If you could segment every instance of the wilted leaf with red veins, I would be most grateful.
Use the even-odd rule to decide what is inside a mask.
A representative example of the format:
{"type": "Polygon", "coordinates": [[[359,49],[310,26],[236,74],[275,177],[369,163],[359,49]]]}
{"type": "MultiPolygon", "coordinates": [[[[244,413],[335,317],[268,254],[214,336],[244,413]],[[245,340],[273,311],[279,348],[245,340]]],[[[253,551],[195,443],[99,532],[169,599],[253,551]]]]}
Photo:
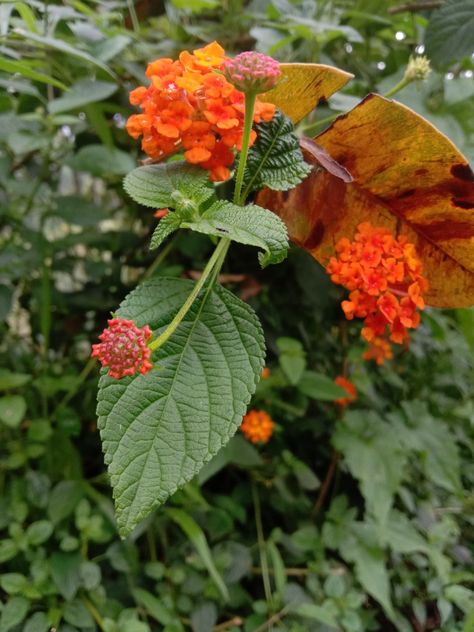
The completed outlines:
{"type": "MultiPolygon", "coordinates": [[[[350,172],[354,181],[348,184],[326,171],[315,169],[296,189],[286,192],[261,191],[258,196],[258,204],[275,211],[285,222],[292,240],[307,250],[325,266],[333,253],[335,243],[344,236],[352,238],[359,223],[369,220],[373,226],[384,226],[399,234],[404,234],[414,243],[424,266],[424,273],[431,285],[426,297],[428,304],[438,307],[462,307],[474,304],[474,175],[465,158],[446,137],[427,121],[405,106],[376,95],[370,95],[349,113],[338,118],[332,126],[315,139],[333,158],[350,172]]],[[[305,159],[315,165],[319,161],[305,148],[305,159]]]]}
{"type": "Polygon", "coordinates": [[[259,97],[263,101],[273,103],[286,115],[296,123],[313,110],[321,100],[326,100],[334,93],[339,90],[351,79],[353,75],[337,68],[321,64],[289,63],[280,64],[282,76],[275,88],[259,97]]]}

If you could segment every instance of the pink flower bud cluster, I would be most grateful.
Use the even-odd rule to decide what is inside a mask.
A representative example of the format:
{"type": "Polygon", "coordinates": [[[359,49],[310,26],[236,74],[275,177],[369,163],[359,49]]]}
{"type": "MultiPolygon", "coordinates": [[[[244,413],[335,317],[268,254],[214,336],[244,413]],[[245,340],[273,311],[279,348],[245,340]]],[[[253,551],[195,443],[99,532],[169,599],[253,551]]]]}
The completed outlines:
{"type": "Polygon", "coordinates": [[[232,59],[225,61],[222,67],[223,72],[227,80],[239,90],[245,93],[251,92],[255,94],[259,94],[272,89],[276,83],[281,74],[280,66],[278,62],[269,56],[256,52],[251,51],[241,53],[232,59]]]}
{"type": "Polygon", "coordinates": [[[116,379],[138,373],[146,374],[153,366],[150,360],[151,351],[147,345],[147,341],[152,336],[152,332],[148,325],[138,328],[132,320],[115,318],[108,321],[108,326],[99,337],[101,342],[92,346],[91,357],[97,357],[104,367],[109,367],[109,376],[116,379]]]}

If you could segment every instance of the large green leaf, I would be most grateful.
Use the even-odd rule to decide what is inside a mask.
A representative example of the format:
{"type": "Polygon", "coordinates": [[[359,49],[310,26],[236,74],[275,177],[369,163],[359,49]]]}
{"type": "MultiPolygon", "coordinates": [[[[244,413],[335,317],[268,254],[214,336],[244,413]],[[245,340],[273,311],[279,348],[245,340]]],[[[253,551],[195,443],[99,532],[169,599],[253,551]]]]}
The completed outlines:
{"type": "Polygon", "coordinates": [[[195,210],[214,193],[214,189],[208,178],[208,171],[181,161],[167,164],[150,165],[138,168],[129,173],[124,180],[124,187],[128,194],[136,201],[146,206],[154,208],[165,208],[169,207],[181,210],[195,210]]]}
{"type": "Polygon", "coordinates": [[[346,390],[334,383],[334,380],[323,374],[312,371],[305,371],[302,376],[298,384],[298,390],[312,399],[326,401],[334,401],[341,398],[346,398],[348,394],[346,390]]]}
{"type": "Polygon", "coordinates": [[[4,59],[0,59],[0,71],[4,71],[8,73],[18,73],[30,79],[57,87],[63,90],[67,90],[67,87],[61,82],[48,75],[46,75],[35,70],[25,63],[23,62],[2,58],[4,59]]]}
{"type": "Polygon", "coordinates": [[[14,628],[22,622],[28,613],[29,605],[28,600],[21,596],[15,596],[7,601],[1,610],[0,621],[0,632],[8,632],[14,628]]]}
{"type": "Polygon", "coordinates": [[[385,523],[392,505],[394,495],[398,490],[404,475],[404,470],[407,459],[407,454],[401,443],[397,434],[389,424],[381,420],[378,415],[369,411],[347,411],[346,416],[347,423],[338,425],[333,438],[334,447],[342,453],[352,475],[359,480],[362,493],[366,502],[367,509],[381,525],[385,523]]]}
{"type": "Polygon", "coordinates": [[[99,177],[105,177],[123,175],[132,169],[134,165],[134,160],[129,154],[117,148],[108,148],[98,144],[91,144],[83,147],[68,161],[67,165],[78,171],[86,172],[99,177]]]}
{"type": "Polygon", "coordinates": [[[390,585],[388,572],[386,567],[384,551],[378,546],[374,528],[369,524],[357,522],[352,524],[352,531],[343,542],[340,548],[341,555],[347,561],[354,562],[357,578],[366,591],[382,605],[390,618],[395,617],[390,596],[390,585]]]}
{"type": "Polygon", "coordinates": [[[50,102],[48,106],[49,112],[55,114],[62,112],[70,111],[84,106],[90,103],[105,100],[117,90],[118,86],[114,83],[95,80],[86,79],[79,81],[72,86],[69,92],[62,96],[50,102]]]}
{"type": "Polygon", "coordinates": [[[414,400],[407,402],[402,402],[400,408],[403,412],[405,420],[400,419],[400,415],[390,415],[391,426],[397,434],[398,439],[407,451],[413,451],[421,454],[420,465],[425,471],[427,479],[449,491],[459,493],[462,488],[461,479],[461,462],[458,448],[455,439],[448,426],[441,420],[432,417],[425,401],[414,400]]]}
{"type": "Polygon", "coordinates": [[[116,79],[116,75],[107,65],[88,53],[69,44],[62,40],[51,37],[39,35],[21,28],[17,28],[13,31],[29,41],[34,41],[59,52],[76,57],[93,65],[99,67],[115,79],[116,79]]]}
{"type": "MultiPolygon", "coordinates": [[[[99,425],[114,494],[120,534],[126,535],[153,509],[163,503],[175,491],[196,475],[204,464],[227,442],[237,429],[258,381],[264,362],[264,342],[260,323],[251,308],[224,289],[218,287],[204,300],[202,296],[195,303],[175,333],[153,356],[155,368],[146,374],[114,380],[103,374],[99,386],[98,407],[99,425]]],[[[184,280],[159,278],[148,281],[129,295],[118,311],[119,317],[132,319],[140,326],[147,324],[156,332],[162,331],[169,323],[192,289],[192,283],[184,280]]]]}
{"type": "Polygon", "coordinates": [[[259,260],[262,266],[279,263],[286,258],[288,246],[287,230],[283,222],[272,212],[256,205],[250,205],[242,207],[223,200],[215,203],[195,221],[182,223],[182,226],[203,233],[228,238],[237,242],[262,248],[265,252],[259,254],[259,260]]]}
{"type": "Polygon", "coordinates": [[[426,30],[425,38],[426,50],[429,57],[435,64],[446,65],[453,61],[472,54],[474,48],[473,43],[474,21],[474,0],[449,0],[446,4],[433,13],[426,30]]]}
{"type": "Polygon", "coordinates": [[[294,132],[294,126],[291,120],[278,110],[271,121],[262,123],[256,126],[257,140],[249,152],[244,182],[244,198],[250,192],[266,186],[274,190],[287,190],[295,187],[308,175],[312,167],[304,161],[298,138],[294,132]]]}

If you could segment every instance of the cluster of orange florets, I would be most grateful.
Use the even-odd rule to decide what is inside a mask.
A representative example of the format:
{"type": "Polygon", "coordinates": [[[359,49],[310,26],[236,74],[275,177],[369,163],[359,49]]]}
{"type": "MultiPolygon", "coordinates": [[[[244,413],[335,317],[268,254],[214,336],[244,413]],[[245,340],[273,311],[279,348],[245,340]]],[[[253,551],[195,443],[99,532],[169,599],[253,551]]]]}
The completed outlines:
{"type": "Polygon", "coordinates": [[[251,410],[244,416],[241,428],[241,430],[247,439],[253,443],[267,443],[272,435],[274,427],[274,423],[270,416],[265,411],[251,410]]]}
{"type": "MultiPolygon", "coordinates": [[[[154,160],[159,160],[184,149],[185,160],[209,170],[211,180],[222,181],[230,177],[229,167],[234,163],[234,150],[241,148],[245,107],[244,94],[235,88],[221,72],[227,59],[224,54],[224,50],[216,41],[191,53],[183,50],[178,61],[166,58],[149,63],[146,73],[151,82],[149,87],[138,87],[130,93],[130,104],[140,106],[143,113],[130,116],[126,125],[128,133],[134,138],[142,137],[142,150],[154,160]]],[[[260,102],[257,98],[254,113],[254,122],[268,121],[272,119],[276,108],[273,104],[260,102]]],[[[257,136],[252,130],[251,145],[257,136]]]]}
{"type": "Polygon", "coordinates": [[[349,300],[343,301],[342,306],[346,316],[351,321],[355,316],[365,319],[362,335],[369,343],[369,348],[364,355],[364,359],[374,359],[379,365],[393,356],[390,341],[401,345],[409,340],[408,330],[418,327],[420,320],[419,310],[424,309],[423,293],[428,290],[428,283],[422,273],[422,264],[416,253],[414,245],[404,236],[395,238],[389,230],[379,227],[374,227],[368,222],[359,225],[353,242],[344,237],[336,245],[337,256],[330,259],[327,269],[332,281],[345,287],[350,291],[349,300]]]}
{"type": "Polygon", "coordinates": [[[339,375],[334,380],[335,384],[339,386],[347,392],[347,396],[339,398],[334,402],[338,405],[344,407],[348,405],[357,399],[357,390],[354,384],[350,380],[343,376],[339,375]]]}

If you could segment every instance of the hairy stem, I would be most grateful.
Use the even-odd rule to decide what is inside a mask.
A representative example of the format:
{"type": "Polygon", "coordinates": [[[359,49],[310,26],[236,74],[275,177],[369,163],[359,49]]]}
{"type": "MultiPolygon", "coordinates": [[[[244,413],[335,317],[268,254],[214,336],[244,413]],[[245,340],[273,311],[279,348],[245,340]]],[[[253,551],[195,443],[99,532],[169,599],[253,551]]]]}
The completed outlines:
{"type": "Polygon", "coordinates": [[[238,166],[233,200],[235,204],[243,205],[245,200],[242,197],[242,187],[250,142],[250,138],[253,121],[253,115],[256,98],[256,93],[245,93],[245,110],[244,125],[242,143],[238,166]]]}
{"type": "Polygon", "coordinates": [[[392,88],[383,95],[385,98],[389,98],[393,96],[403,89],[408,85],[413,82],[413,79],[407,78],[408,77],[403,77],[401,81],[399,82],[392,88]]]}
{"type": "Polygon", "coordinates": [[[176,315],[166,329],[155,339],[149,344],[149,348],[153,351],[162,346],[176,330],[192,306],[204,285],[218,263],[222,261],[230,245],[230,240],[226,238],[222,238],[216,248],[213,254],[209,260],[200,278],[196,283],[192,291],[176,315]]]}

